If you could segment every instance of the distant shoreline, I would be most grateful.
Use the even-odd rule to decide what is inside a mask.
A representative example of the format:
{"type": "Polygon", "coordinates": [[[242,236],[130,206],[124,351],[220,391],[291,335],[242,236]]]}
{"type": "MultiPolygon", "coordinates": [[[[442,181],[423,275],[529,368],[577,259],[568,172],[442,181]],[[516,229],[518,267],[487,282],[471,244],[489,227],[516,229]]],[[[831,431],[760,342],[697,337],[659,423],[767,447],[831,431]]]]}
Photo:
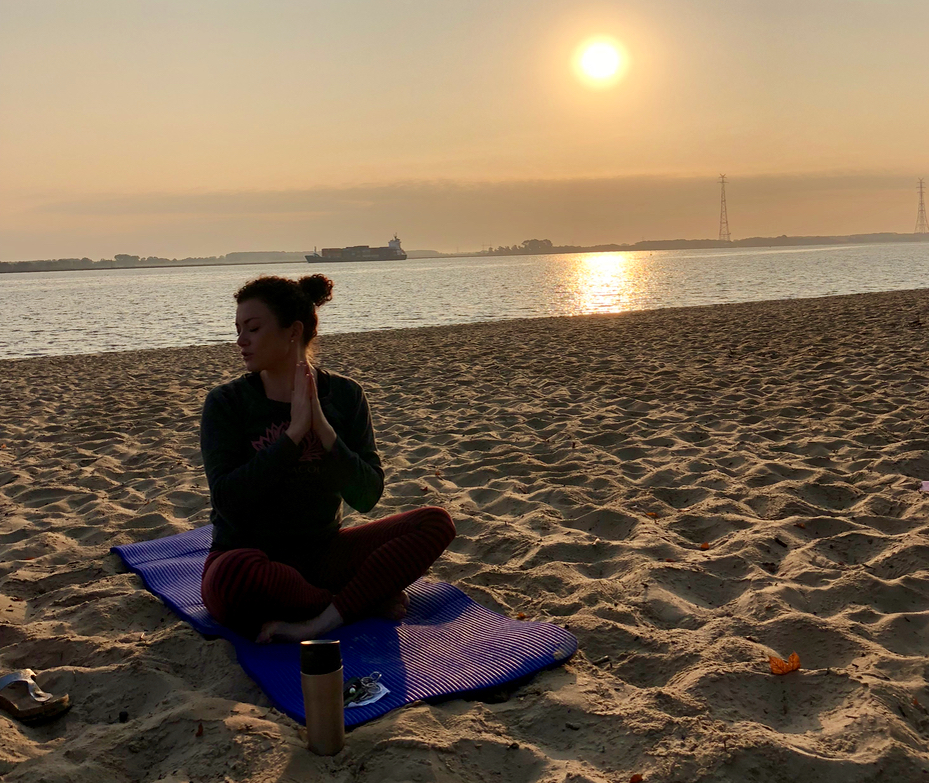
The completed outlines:
{"type": "Polygon", "coordinates": [[[11,270],[3,268],[6,264],[23,263],[33,263],[31,262],[0,262],[0,273],[12,273],[59,271],[81,271],[135,269],[182,268],[217,266],[254,265],[264,265],[288,263],[302,263],[297,261],[254,261],[244,262],[238,261],[228,262],[224,261],[214,262],[206,262],[188,261],[184,259],[172,263],[156,264],[124,265],[126,266],[112,265],[103,266],[97,263],[91,266],[56,267],[47,269],[19,269],[11,270]]]}
{"type": "Polygon", "coordinates": [[[526,240],[520,246],[500,247],[474,253],[438,254],[438,256],[489,256],[535,254],[558,254],[588,252],[623,252],[652,250],[701,249],[717,249],[755,247],[783,247],[837,245],[909,243],[929,241],[929,234],[903,234],[884,232],[878,233],[837,236],[802,236],[752,237],[728,242],[704,239],[646,240],[631,244],[611,244],[581,247],[577,246],[554,246],[547,240],[526,240]]]}
{"type": "Polygon", "coordinates": [[[274,251],[270,252],[238,252],[216,257],[174,259],[118,255],[113,259],[103,259],[96,261],[89,258],[80,258],[11,262],[0,262],[0,273],[63,271],[79,271],[125,269],[147,269],[156,268],[245,265],[292,263],[305,263],[306,252],[274,251]]]}
{"type": "MultiPolygon", "coordinates": [[[[547,240],[527,240],[520,245],[506,246],[477,252],[447,253],[428,251],[412,251],[408,253],[410,260],[433,258],[468,257],[491,257],[513,255],[559,254],[605,252],[636,252],[648,250],[707,249],[782,247],[929,242],[929,234],[874,233],[842,236],[805,236],[753,237],[727,242],[703,239],[645,240],[631,244],[613,244],[589,246],[554,246],[547,240]]],[[[93,260],[89,258],[77,258],[11,262],[0,262],[0,273],[129,269],[294,263],[305,263],[306,252],[276,251],[260,252],[237,252],[215,257],[175,259],[118,255],[113,259],[93,260]]]]}

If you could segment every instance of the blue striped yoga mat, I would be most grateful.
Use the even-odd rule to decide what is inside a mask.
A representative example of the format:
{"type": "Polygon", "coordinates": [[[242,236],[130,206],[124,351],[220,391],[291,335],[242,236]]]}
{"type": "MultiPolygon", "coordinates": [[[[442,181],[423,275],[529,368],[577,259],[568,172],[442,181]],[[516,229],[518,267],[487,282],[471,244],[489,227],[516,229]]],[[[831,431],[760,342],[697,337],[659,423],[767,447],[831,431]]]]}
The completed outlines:
{"type": "MultiPolygon", "coordinates": [[[[512,620],[483,608],[450,584],[419,581],[409,588],[410,608],[407,616],[400,624],[375,617],[342,627],[327,636],[340,640],[345,679],[381,671],[381,681],[391,693],[371,705],[346,709],[346,726],[359,725],[414,700],[447,696],[502,685],[564,662],[577,650],[577,639],[567,631],[552,624],[512,620]]],[[[305,719],[300,680],[298,643],[259,645],[219,625],[208,613],[200,596],[200,576],[212,538],[212,525],[161,539],[113,547],[129,568],[141,576],[146,587],[204,636],[225,638],[234,645],[240,664],[265,692],[276,707],[301,724],[305,719]]]]}

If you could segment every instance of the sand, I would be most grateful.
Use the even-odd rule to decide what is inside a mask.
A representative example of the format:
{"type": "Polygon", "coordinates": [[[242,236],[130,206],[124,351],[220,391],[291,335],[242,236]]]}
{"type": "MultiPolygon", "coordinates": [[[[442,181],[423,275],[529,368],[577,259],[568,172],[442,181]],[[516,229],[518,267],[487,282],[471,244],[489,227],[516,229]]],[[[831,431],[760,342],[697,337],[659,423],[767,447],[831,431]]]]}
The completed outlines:
{"type": "Polygon", "coordinates": [[[561,624],[579,637],[579,652],[566,666],[545,672],[497,703],[458,700],[410,705],[352,731],[345,751],[328,760],[305,751],[297,724],[276,710],[236,663],[227,641],[205,641],[142,587],[108,547],[184,531],[208,522],[208,497],[198,452],[198,412],[208,389],[242,372],[234,346],[221,346],[0,362],[0,671],[29,666],[52,692],[69,692],[75,706],[67,716],[45,727],[27,728],[0,714],[0,775],[8,781],[623,781],[638,773],[647,781],[929,780],[929,495],[919,490],[929,473],[929,290],[328,336],[322,310],[321,364],[359,380],[367,390],[388,478],[384,496],[368,519],[425,504],[443,504],[457,522],[459,536],[429,576],[452,582],[489,609],[561,624]],[[767,658],[797,652],[801,671],[775,677],[767,658]]]}

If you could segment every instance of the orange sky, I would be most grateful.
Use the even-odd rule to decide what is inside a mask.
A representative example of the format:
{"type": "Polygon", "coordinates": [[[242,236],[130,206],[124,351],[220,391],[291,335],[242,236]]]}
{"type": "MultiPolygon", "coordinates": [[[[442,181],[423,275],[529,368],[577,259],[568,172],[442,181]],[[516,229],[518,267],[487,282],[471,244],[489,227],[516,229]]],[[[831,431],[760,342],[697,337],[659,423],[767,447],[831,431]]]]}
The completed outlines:
{"type": "Polygon", "coordinates": [[[0,0],[0,260],[129,254],[179,256],[362,243],[381,244],[396,230],[407,248],[474,249],[536,237],[577,244],[716,235],[719,173],[727,173],[732,237],[914,230],[917,176],[929,176],[929,90],[921,32],[929,27],[929,3],[914,0],[778,2],[549,2],[541,0],[242,1],[0,0]],[[620,41],[630,57],[626,75],[609,89],[592,90],[578,79],[570,61],[580,41],[602,34],[620,41]]]}

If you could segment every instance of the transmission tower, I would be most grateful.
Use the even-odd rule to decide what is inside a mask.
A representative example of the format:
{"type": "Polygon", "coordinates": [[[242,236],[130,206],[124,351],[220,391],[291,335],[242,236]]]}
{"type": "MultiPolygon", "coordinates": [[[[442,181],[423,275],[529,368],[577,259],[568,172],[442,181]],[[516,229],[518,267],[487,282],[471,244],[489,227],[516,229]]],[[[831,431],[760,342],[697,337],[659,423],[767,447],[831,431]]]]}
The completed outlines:
{"type": "Polygon", "coordinates": [[[927,220],[924,198],[924,181],[921,177],[918,181],[919,203],[916,227],[914,233],[919,234],[929,234],[929,223],[927,220]]]}
{"type": "Polygon", "coordinates": [[[719,242],[731,242],[727,213],[726,197],[725,192],[726,175],[720,175],[719,181],[721,185],[720,220],[719,229],[719,242]]]}

